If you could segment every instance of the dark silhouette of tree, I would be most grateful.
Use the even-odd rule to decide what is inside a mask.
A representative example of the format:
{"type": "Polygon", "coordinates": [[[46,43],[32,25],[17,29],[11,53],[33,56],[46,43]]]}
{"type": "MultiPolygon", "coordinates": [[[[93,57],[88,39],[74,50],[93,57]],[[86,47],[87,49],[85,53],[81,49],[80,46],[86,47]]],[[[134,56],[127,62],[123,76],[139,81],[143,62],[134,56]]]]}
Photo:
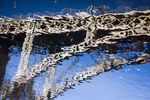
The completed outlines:
{"type": "Polygon", "coordinates": [[[9,60],[8,53],[8,49],[4,49],[0,48],[0,90],[1,88],[5,74],[6,66],[9,60]]]}

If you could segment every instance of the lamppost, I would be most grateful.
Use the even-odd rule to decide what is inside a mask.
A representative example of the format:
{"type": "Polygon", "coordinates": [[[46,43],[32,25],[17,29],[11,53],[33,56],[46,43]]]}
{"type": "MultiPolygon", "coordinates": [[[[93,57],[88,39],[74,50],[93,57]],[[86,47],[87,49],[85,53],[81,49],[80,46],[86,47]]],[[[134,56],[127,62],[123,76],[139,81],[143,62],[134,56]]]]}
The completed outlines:
{"type": "Polygon", "coordinates": [[[91,6],[89,11],[92,16],[93,14],[93,0],[91,0],[91,6]]]}
{"type": "Polygon", "coordinates": [[[139,4],[139,0],[137,0],[137,10],[138,12],[139,4]]]}
{"type": "Polygon", "coordinates": [[[55,12],[55,5],[57,4],[57,0],[54,0],[54,2],[52,10],[53,16],[55,12]]]}
{"type": "Polygon", "coordinates": [[[15,16],[15,12],[16,6],[16,1],[14,1],[13,8],[13,16],[15,16]]]}

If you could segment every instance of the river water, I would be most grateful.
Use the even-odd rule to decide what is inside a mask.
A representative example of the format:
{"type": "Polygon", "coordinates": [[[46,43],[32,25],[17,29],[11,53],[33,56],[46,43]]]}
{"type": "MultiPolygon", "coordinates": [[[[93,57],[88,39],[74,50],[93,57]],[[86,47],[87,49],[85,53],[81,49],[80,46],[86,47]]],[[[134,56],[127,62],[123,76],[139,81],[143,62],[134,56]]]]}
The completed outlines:
{"type": "MultiPolygon", "coordinates": [[[[24,99],[31,100],[37,98],[41,96],[45,98],[55,98],[55,100],[101,100],[111,100],[109,99],[116,100],[116,99],[123,100],[150,100],[150,76],[149,49],[150,51],[149,44],[149,40],[145,40],[144,37],[140,39],[139,38],[138,42],[132,41],[123,43],[111,44],[101,44],[97,47],[88,49],[88,51],[79,53],[75,53],[71,56],[61,60],[53,67],[53,66],[35,77],[24,85],[22,85],[18,90],[16,86],[13,90],[12,95],[9,95],[8,99],[22,100],[26,100],[24,99]],[[112,61],[112,58],[117,59],[122,59],[123,64],[119,64],[115,63],[112,68],[101,73],[91,75],[83,80],[82,79],[73,85],[69,88],[64,88],[60,86],[59,88],[61,92],[57,94],[55,90],[58,84],[65,81],[64,80],[68,81],[68,78],[74,77],[78,73],[83,71],[87,71],[88,68],[105,63],[103,66],[108,63],[112,61]],[[142,56],[145,60],[138,60],[141,54],[145,54],[148,56],[142,56]],[[50,94],[46,91],[51,91],[51,94],[50,94]],[[53,97],[54,93],[56,95],[53,97]],[[131,62],[133,63],[126,63],[131,62]]],[[[2,68],[1,73],[1,88],[3,92],[6,87],[13,79],[17,72],[21,57],[21,47],[12,45],[7,50],[1,47],[1,51],[0,55],[2,64],[1,65],[2,68]]],[[[64,47],[65,43],[62,43],[62,45],[48,45],[56,49],[51,49],[46,46],[41,46],[33,45],[33,46],[29,60],[29,67],[39,62],[44,58],[61,51],[57,48],[64,47]]],[[[93,73],[95,72],[90,72],[93,73]]]]}
{"type": "Polygon", "coordinates": [[[150,86],[150,80],[149,78],[150,74],[149,69],[150,71],[149,65],[150,63],[145,63],[147,64],[137,65],[130,65],[125,67],[125,68],[118,71],[114,70],[107,73],[104,73],[100,75],[93,78],[87,82],[84,82],[84,83],[77,86],[72,90],[68,90],[64,95],[57,98],[56,100],[70,100],[71,97],[71,100],[117,100],[149,100],[150,96],[150,89],[149,84],[150,86]]]}
{"type": "MultiPolygon", "coordinates": [[[[72,2],[65,1],[58,1],[55,6],[55,11],[60,11],[55,15],[60,14],[65,15],[71,14],[67,17],[57,17],[61,20],[53,19],[51,23],[51,18],[41,19],[41,23],[38,23],[40,29],[36,27],[38,31],[41,30],[46,33],[33,35],[35,27],[31,21],[27,27],[25,34],[21,34],[17,33],[13,36],[6,34],[2,34],[5,30],[1,32],[0,39],[0,99],[3,100],[76,100],[150,100],[150,29],[150,19],[149,15],[140,17],[131,19],[123,16],[122,20],[119,20],[112,15],[104,17],[95,17],[95,19],[104,20],[103,23],[94,22],[93,15],[84,19],[80,20],[80,16],[72,18],[75,13],[85,11],[89,13],[88,10],[83,8],[91,5],[90,1],[85,3],[85,1],[81,0],[81,5],[77,9],[78,0],[73,3],[77,5],[72,6],[72,2]],[[47,32],[45,26],[41,26],[48,23],[48,27],[52,23],[47,32]],[[46,34],[49,30],[51,33],[56,32],[56,34],[46,34]],[[70,29],[76,28],[72,32],[68,28],[70,23],[70,29]],[[83,24],[85,30],[80,30],[83,24]],[[98,29],[98,24],[100,23],[100,29],[98,29]],[[62,9],[67,7],[72,9],[62,9]],[[84,21],[89,24],[84,25],[84,21]],[[58,28],[56,24],[61,25],[58,28]],[[69,24],[67,24],[68,18],[69,20],[69,24]],[[118,22],[119,27],[116,27],[118,22]],[[130,22],[127,24],[127,20],[130,22]],[[60,28],[62,30],[56,30],[60,28]]],[[[17,16],[29,14],[24,18],[30,17],[34,17],[30,15],[39,12],[47,11],[47,15],[54,10],[54,2],[48,2],[48,0],[38,1],[35,3],[36,7],[31,7],[34,1],[35,0],[0,0],[0,15],[5,16],[12,17],[17,20],[17,16]],[[25,5],[30,4],[30,9],[25,5]],[[49,9],[49,5],[51,5],[50,10],[49,9]],[[17,8],[13,8],[17,5],[17,8]]],[[[106,5],[109,9],[104,12],[107,13],[115,9],[124,13],[132,10],[137,7],[143,10],[148,10],[150,5],[148,0],[141,1],[141,5],[138,5],[138,2],[134,0],[129,1],[127,0],[123,1],[113,0],[107,1],[105,2],[94,3],[93,6],[106,5]]],[[[8,23],[4,23],[1,21],[3,25],[8,23]]],[[[17,24],[12,22],[13,25],[17,24]]]]}

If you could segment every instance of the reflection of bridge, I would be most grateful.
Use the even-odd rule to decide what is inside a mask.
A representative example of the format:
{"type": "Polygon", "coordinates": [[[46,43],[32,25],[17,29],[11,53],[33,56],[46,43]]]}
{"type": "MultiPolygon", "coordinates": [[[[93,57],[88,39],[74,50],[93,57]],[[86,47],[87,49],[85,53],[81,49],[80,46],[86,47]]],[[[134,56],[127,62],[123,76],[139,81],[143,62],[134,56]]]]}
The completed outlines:
{"type": "MultiPolygon", "coordinates": [[[[59,95],[67,89],[68,89],[84,80],[89,79],[91,77],[98,75],[102,72],[104,71],[108,71],[112,69],[118,69],[122,68],[121,65],[128,64],[145,63],[150,61],[150,55],[148,54],[143,54],[135,55],[130,58],[124,58],[120,56],[115,57],[115,54],[110,54],[106,53],[106,55],[101,53],[98,53],[100,54],[95,56],[101,57],[99,58],[98,59],[101,59],[101,62],[97,61],[100,62],[95,66],[94,66],[87,68],[87,70],[80,72],[76,73],[73,77],[68,78],[65,80],[58,83],[57,84],[53,82],[55,75],[55,71],[57,68],[58,67],[51,65],[53,66],[48,67],[47,71],[46,71],[47,73],[44,86],[43,87],[43,91],[41,95],[37,98],[47,98],[47,96],[50,96],[50,98],[53,98],[59,95]]],[[[19,91],[17,92],[15,91],[19,89],[18,88],[22,88],[22,85],[14,85],[17,87],[13,87],[17,89],[14,89],[13,92],[9,86],[8,89],[8,90],[10,89],[11,91],[7,91],[8,93],[9,95],[10,93],[11,92],[19,93],[26,90],[19,91]]],[[[28,86],[30,85],[30,81],[29,80],[27,84],[26,88],[30,88],[28,86]]],[[[127,49],[125,52],[127,57],[129,50],[127,49]]],[[[97,53],[95,52],[102,52],[99,50],[97,50],[93,52],[97,53]]],[[[92,52],[91,51],[90,55],[93,56],[92,52]]],[[[93,57],[93,59],[97,59],[96,57],[93,57]]],[[[32,86],[32,82],[31,80],[31,84],[32,86]]],[[[123,48],[122,48],[123,50],[125,49],[123,48]]],[[[73,61],[72,63],[74,63],[73,61]]],[[[25,88],[24,86],[23,88],[25,88]]],[[[7,96],[6,94],[5,96],[7,96]]],[[[103,53],[103,50],[102,51],[103,53]]]]}
{"type": "Polygon", "coordinates": [[[5,38],[12,37],[9,39],[14,39],[14,37],[20,34],[22,35],[23,34],[28,31],[28,23],[32,23],[35,22],[29,26],[31,27],[35,24],[35,31],[34,35],[49,34],[55,33],[59,34],[62,33],[66,33],[77,32],[83,30],[87,31],[87,35],[90,35],[89,31],[90,32],[94,28],[97,30],[120,30],[118,29],[123,30],[131,28],[137,28],[135,27],[145,26],[145,27],[149,26],[150,22],[149,23],[150,18],[149,15],[150,11],[140,12],[139,12],[133,11],[135,12],[131,12],[125,15],[123,14],[109,14],[98,16],[91,16],[84,12],[78,13],[78,17],[70,16],[71,15],[65,16],[57,16],[53,17],[41,16],[36,15],[41,19],[36,19],[32,18],[21,20],[15,20],[8,18],[1,18],[0,29],[1,38],[5,38]],[[9,34],[14,35],[12,36],[8,36],[9,34]]]}
{"type": "MultiPolygon", "coordinates": [[[[71,87],[71,86],[76,84],[81,81],[88,78],[99,74],[100,72],[109,70],[113,68],[117,68],[119,65],[126,64],[136,63],[140,61],[144,63],[149,61],[150,56],[147,54],[141,54],[137,56],[135,61],[131,61],[125,58],[120,57],[116,58],[111,54],[106,56],[104,61],[96,65],[89,68],[85,71],[78,73],[73,77],[59,83],[54,87],[52,86],[55,73],[56,67],[55,67],[58,62],[59,61],[71,56],[75,53],[86,52],[84,51],[90,50],[91,47],[98,47],[99,44],[115,44],[119,40],[137,36],[144,36],[142,35],[149,36],[150,34],[150,11],[143,12],[134,12],[123,14],[108,14],[100,16],[91,16],[89,15],[85,17],[61,16],[56,17],[52,17],[38,16],[42,19],[18,20],[20,21],[14,20],[6,20],[2,19],[1,28],[1,38],[7,39],[9,34],[15,37],[19,34],[23,34],[26,33],[25,41],[24,41],[22,49],[20,64],[18,69],[18,73],[14,77],[14,82],[11,82],[9,86],[12,85],[18,84],[17,88],[22,85],[19,84],[25,84],[44,71],[47,71],[47,75],[44,87],[47,87],[50,81],[50,85],[48,89],[43,90],[43,94],[38,98],[42,98],[44,96],[50,95],[51,98],[55,97],[66,89],[71,87]],[[68,47],[61,48],[61,50],[66,50],[51,54],[49,57],[48,57],[30,67],[28,65],[29,56],[32,49],[33,41],[37,36],[44,34],[44,35],[51,34],[62,34],[69,33],[65,36],[75,33],[79,32],[86,32],[86,36],[82,39],[78,43],[68,47]],[[116,67],[112,67],[113,64],[116,67]],[[50,73],[51,75],[53,77],[50,77],[50,73]]],[[[4,97],[8,97],[9,93],[16,91],[9,91],[9,88],[4,97]]],[[[79,33],[79,35],[81,34],[83,33],[79,33]]]]}

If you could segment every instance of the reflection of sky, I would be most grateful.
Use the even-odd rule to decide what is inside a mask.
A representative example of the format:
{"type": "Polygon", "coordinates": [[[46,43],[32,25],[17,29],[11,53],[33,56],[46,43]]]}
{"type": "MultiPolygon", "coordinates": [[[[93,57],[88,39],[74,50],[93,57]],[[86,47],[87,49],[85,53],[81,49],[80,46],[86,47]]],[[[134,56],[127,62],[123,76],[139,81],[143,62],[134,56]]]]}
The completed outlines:
{"type": "MultiPolygon", "coordinates": [[[[88,67],[96,65],[96,64],[89,54],[87,53],[81,53],[79,57],[78,61],[73,64],[74,62],[74,58],[76,58],[75,56],[71,57],[70,56],[68,60],[62,60],[64,61],[59,63],[63,65],[57,65],[56,74],[55,73],[55,78],[54,82],[57,83],[61,81],[65,81],[63,80],[69,77],[71,77],[76,74],[74,73],[80,72],[84,70],[88,67]],[[88,58],[88,63],[87,61],[88,58]]],[[[21,51],[18,51],[19,48],[15,46],[11,46],[11,52],[9,54],[10,59],[6,67],[5,75],[3,85],[8,83],[10,80],[12,81],[18,69],[19,63],[20,61],[21,51]]],[[[43,85],[45,81],[46,73],[43,73],[38,76],[39,77],[34,78],[34,81],[33,90],[35,90],[35,94],[36,96],[43,92],[43,85]]],[[[33,52],[31,52],[31,54],[29,58],[29,67],[30,67],[34,64],[41,61],[41,59],[49,56],[50,55],[46,50],[46,53],[44,54],[37,54],[33,52]]]]}
{"type": "MultiPolygon", "coordinates": [[[[54,4],[54,0],[4,0],[0,0],[0,15],[2,15],[9,16],[13,14],[13,5],[15,1],[16,1],[16,13],[22,13],[23,15],[27,14],[31,12],[31,13],[35,13],[39,12],[42,13],[46,11],[48,11],[52,12],[52,9],[54,4]]],[[[99,7],[97,6],[104,5],[104,4],[107,5],[112,9],[116,9],[119,6],[130,6],[132,8],[137,8],[137,5],[141,6],[146,5],[150,5],[150,4],[149,0],[92,0],[94,1],[93,5],[99,7]],[[139,1],[139,3],[136,2],[139,1]]],[[[81,9],[85,9],[86,8],[91,4],[91,0],[57,0],[57,3],[55,7],[55,11],[59,12],[63,9],[66,8],[81,9]]]]}
{"type": "MultiPolygon", "coordinates": [[[[8,80],[12,80],[16,73],[17,72],[20,61],[21,52],[17,50],[19,49],[19,48],[15,46],[12,46],[9,48],[13,49],[9,55],[10,59],[6,67],[5,78],[4,79],[7,83],[8,80]]],[[[41,61],[41,59],[46,57],[50,55],[48,53],[46,54],[36,54],[32,53],[29,58],[29,66],[31,66],[36,63],[40,61],[41,61]]]]}
{"type": "Polygon", "coordinates": [[[146,63],[146,64],[137,65],[133,65],[127,66],[124,68],[120,70],[116,71],[110,71],[102,74],[96,77],[92,78],[93,79],[89,82],[91,83],[85,82],[77,86],[75,86],[75,89],[71,90],[69,90],[62,95],[64,96],[59,96],[56,100],[96,100],[150,100],[150,66],[149,68],[150,63],[146,63]]]}
{"type": "Polygon", "coordinates": [[[57,80],[62,81],[66,79],[67,78],[73,77],[77,72],[81,72],[87,70],[88,67],[95,66],[96,64],[89,54],[87,53],[81,53],[83,54],[80,54],[84,56],[75,57],[77,56],[69,57],[69,60],[65,60],[62,62],[59,63],[63,65],[58,65],[57,67],[56,74],[55,78],[56,76],[57,80]],[[78,59],[78,62],[77,60],[75,61],[74,59],[78,59]]]}
{"type": "MultiPolygon", "coordinates": [[[[123,69],[116,71],[111,71],[101,74],[97,77],[93,77],[91,83],[84,82],[81,86],[75,86],[75,88],[72,92],[72,90],[68,90],[69,92],[64,93],[64,97],[58,97],[58,100],[69,100],[72,98],[71,100],[100,100],[99,98],[101,98],[101,100],[118,100],[117,98],[121,98],[119,100],[149,100],[146,98],[150,98],[150,86],[149,88],[150,82],[150,77],[149,79],[150,74],[150,70],[149,63],[145,64],[137,65],[132,65],[128,66],[123,69]]],[[[75,56],[71,57],[70,56],[68,60],[61,60],[63,61],[59,63],[63,65],[57,65],[56,70],[54,81],[54,83],[59,83],[59,82],[64,80],[67,78],[71,77],[76,74],[74,73],[80,72],[84,70],[88,67],[93,66],[96,64],[92,58],[91,55],[95,58],[99,57],[97,50],[93,51],[91,52],[93,53],[79,53],[79,54],[84,56],[79,56],[79,57],[78,61],[73,64],[75,56]]],[[[10,60],[7,65],[6,70],[5,79],[4,83],[6,83],[8,79],[12,79],[16,72],[20,59],[20,52],[18,52],[18,48],[14,46],[12,46],[12,52],[8,55],[10,56],[10,60]],[[12,53],[16,52],[15,54],[12,53]]],[[[38,77],[34,78],[34,82],[33,89],[35,91],[36,95],[38,95],[43,92],[42,91],[45,80],[46,73],[41,73],[38,77]]],[[[38,62],[43,58],[49,56],[49,54],[46,50],[46,54],[37,54],[32,52],[30,56],[29,63],[31,65],[36,62],[38,62]]],[[[126,58],[131,58],[140,53],[141,52],[128,52],[126,48],[127,54],[122,54],[120,53],[115,54],[116,58],[122,56],[120,57],[126,58]],[[128,54],[130,55],[129,57],[126,55],[128,54]]],[[[99,53],[105,58],[107,56],[104,54],[104,51],[100,49],[99,53]]],[[[128,44],[128,47],[132,46],[132,44],[128,44]]]]}
{"type": "MultiPolygon", "coordinates": [[[[83,53],[83,56],[77,57],[75,56],[71,57],[70,56],[68,60],[64,60],[61,62],[59,63],[63,65],[57,65],[54,79],[54,84],[59,83],[62,81],[63,81],[67,78],[70,78],[74,76],[77,72],[80,72],[86,70],[88,69],[86,68],[96,65],[96,64],[93,60],[87,53],[83,53]],[[76,58],[80,60],[78,61],[74,61],[75,58],[76,60],[76,58]],[[88,63],[87,61],[88,58],[88,63]]],[[[40,94],[40,92],[41,94],[43,90],[43,86],[45,81],[46,74],[45,72],[41,74],[38,77],[34,78],[34,84],[33,88],[35,91],[36,96],[40,94]]]]}

